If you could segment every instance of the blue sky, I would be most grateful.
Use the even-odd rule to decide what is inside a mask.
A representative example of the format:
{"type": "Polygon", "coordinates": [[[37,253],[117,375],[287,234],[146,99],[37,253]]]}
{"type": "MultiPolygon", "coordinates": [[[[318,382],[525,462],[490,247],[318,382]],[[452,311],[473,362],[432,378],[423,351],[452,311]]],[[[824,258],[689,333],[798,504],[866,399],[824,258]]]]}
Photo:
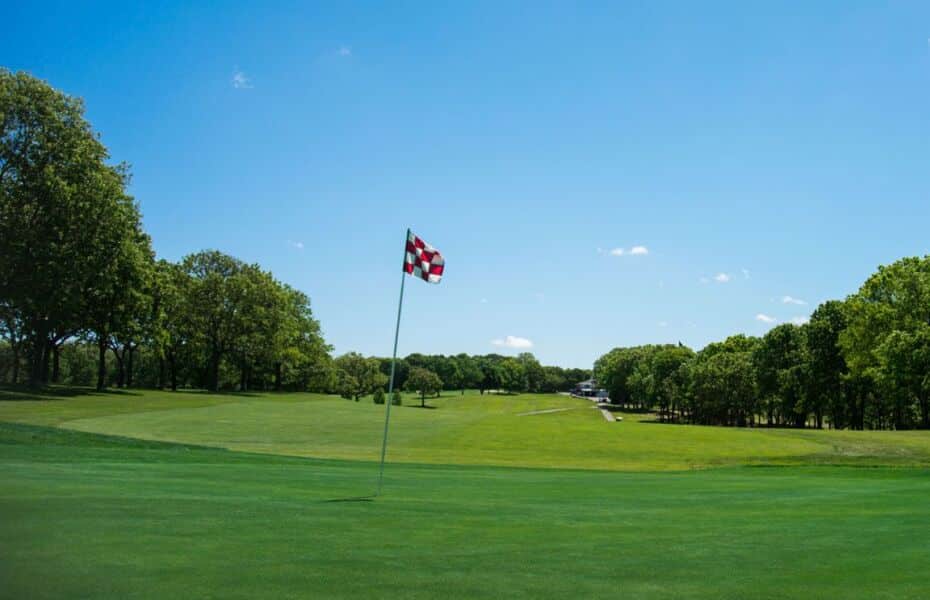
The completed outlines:
{"type": "Polygon", "coordinates": [[[183,2],[90,4],[5,2],[0,65],[30,72],[86,100],[88,116],[117,160],[132,163],[133,187],[158,254],[171,260],[204,248],[217,248],[272,270],[277,277],[309,293],[327,338],[339,351],[390,354],[405,228],[410,227],[447,256],[446,277],[438,287],[409,279],[399,352],[517,352],[528,343],[543,363],[585,367],[612,346],[680,341],[696,348],[734,333],[762,334],[774,324],[806,317],[819,302],[851,294],[877,265],[930,250],[930,2],[698,3],[456,3],[205,3],[195,8],[183,2]]]}

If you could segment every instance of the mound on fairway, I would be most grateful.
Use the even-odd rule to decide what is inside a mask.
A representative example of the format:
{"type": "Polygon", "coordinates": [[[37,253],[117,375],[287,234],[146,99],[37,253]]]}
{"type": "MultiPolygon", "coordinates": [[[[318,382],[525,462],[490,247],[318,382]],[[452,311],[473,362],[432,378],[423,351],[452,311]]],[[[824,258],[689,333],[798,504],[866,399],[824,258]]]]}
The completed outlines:
{"type": "MultiPolygon", "coordinates": [[[[795,465],[930,466],[930,431],[878,432],[748,429],[653,424],[651,416],[627,414],[622,423],[609,423],[585,400],[556,395],[483,396],[473,393],[428,400],[432,410],[416,407],[412,398],[393,410],[388,459],[398,462],[652,471],[739,465],[795,465]]],[[[367,400],[354,402],[335,397],[309,394],[221,395],[145,391],[120,394],[89,394],[67,399],[0,401],[0,421],[53,425],[81,431],[145,439],[214,446],[226,449],[321,458],[377,460],[383,427],[384,407],[367,400]]]]}

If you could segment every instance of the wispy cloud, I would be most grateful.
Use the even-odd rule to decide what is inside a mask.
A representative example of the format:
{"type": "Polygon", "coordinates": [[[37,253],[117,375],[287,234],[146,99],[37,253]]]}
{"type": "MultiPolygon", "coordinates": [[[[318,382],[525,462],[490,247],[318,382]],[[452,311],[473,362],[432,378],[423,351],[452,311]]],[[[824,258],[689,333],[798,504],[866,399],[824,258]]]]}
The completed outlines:
{"type": "Polygon", "coordinates": [[[658,324],[659,327],[663,327],[663,328],[668,326],[668,322],[666,321],[659,321],[658,324]]]}
{"type": "MultiPolygon", "coordinates": [[[[647,247],[642,245],[637,245],[627,249],[621,247],[617,247],[609,250],[606,253],[612,256],[641,256],[648,255],[649,251],[647,247]]],[[[604,250],[598,247],[598,253],[603,255],[604,250]]]]}
{"type": "Polygon", "coordinates": [[[699,278],[700,283],[705,284],[709,284],[711,280],[707,277],[705,276],[703,276],[699,278]]]}
{"type": "Polygon", "coordinates": [[[352,56],[352,51],[351,47],[345,45],[341,45],[337,51],[337,55],[343,57],[348,57],[352,56]]]}
{"type": "Polygon", "coordinates": [[[509,335],[502,339],[495,339],[491,341],[492,346],[505,347],[515,349],[526,349],[534,347],[532,341],[526,338],[509,335]]]}
{"type": "Polygon", "coordinates": [[[485,304],[489,303],[488,302],[487,298],[481,298],[480,301],[480,303],[485,304]]]}
{"type": "Polygon", "coordinates": [[[792,323],[799,326],[803,325],[809,322],[810,318],[809,317],[797,316],[798,317],[794,317],[789,321],[792,323]]]}
{"type": "Polygon", "coordinates": [[[253,87],[251,80],[246,74],[237,67],[236,67],[232,76],[231,81],[233,88],[238,89],[249,89],[253,87]]]}
{"type": "Polygon", "coordinates": [[[750,272],[748,269],[744,268],[742,268],[741,271],[744,277],[744,279],[750,279],[750,272]]]}
{"type": "Polygon", "coordinates": [[[301,250],[301,252],[304,248],[304,243],[301,241],[294,241],[288,240],[288,245],[293,248],[297,250],[301,250]]]}
{"type": "Polygon", "coordinates": [[[787,295],[783,296],[781,301],[785,304],[802,305],[806,305],[807,303],[806,301],[787,295]]]}
{"type": "Polygon", "coordinates": [[[778,320],[776,318],[762,313],[760,313],[755,316],[755,320],[769,324],[774,323],[778,320]]]}
{"type": "Polygon", "coordinates": [[[713,277],[714,281],[721,283],[726,283],[730,281],[731,277],[729,274],[721,272],[713,277]]]}

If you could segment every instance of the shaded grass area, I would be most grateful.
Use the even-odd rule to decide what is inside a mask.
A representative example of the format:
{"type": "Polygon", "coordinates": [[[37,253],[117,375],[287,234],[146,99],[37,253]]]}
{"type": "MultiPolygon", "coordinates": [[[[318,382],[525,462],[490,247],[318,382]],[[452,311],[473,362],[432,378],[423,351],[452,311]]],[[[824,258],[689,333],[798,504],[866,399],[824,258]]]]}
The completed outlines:
{"type": "MultiPolygon", "coordinates": [[[[433,410],[415,409],[411,395],[393,411],[389,455],[394,462],[571,468],[637,471],[685,470],[744,465],[930,466],[930,431],[893,432],[825,431],[781,429],[743,429],[650,423],[652,415],[626,413],[622,423],[607,423],[589,401],[557,395],[496,396],[454,393],[430,400],[433,410]]],[[[87,393],[69,398],[0,400],[0,421],[59,426],[73,430],[245,451],[308,457],[375,461],[380,447],[385,407],[366,400],[357,402],[317,394],[211,394],[196,392],[135,391],[119,395],[87,393]]]]}
{"type": "Polygon", "coordinates": [[[331,598],[539,597],[716,598],[923,598],[930,593],[925,571],[930,548],[930,472],[910,469],[735,468],[683,473],[634,473],[424,465],[388,465],[385,496],[372,502],[330,502],[367,494],[375,484],[375,463],[289,458],[135,440],[19,424],[0,427],[0,598],[326,597],[331,598]]]}

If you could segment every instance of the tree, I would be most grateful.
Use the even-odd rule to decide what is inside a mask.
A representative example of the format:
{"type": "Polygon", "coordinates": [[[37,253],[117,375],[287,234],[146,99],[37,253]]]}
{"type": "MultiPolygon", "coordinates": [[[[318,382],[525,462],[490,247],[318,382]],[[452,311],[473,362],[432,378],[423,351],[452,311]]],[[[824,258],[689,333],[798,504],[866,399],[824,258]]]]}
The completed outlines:
{"type": "Polygon", "coordinates": [[[421,402],[421,407],[425,407],[425,398],[427,394],[431,394],[438,393],[442,388],[442,381],[437,374],[427,369],[420,367],[415,367],[411,369],[405,388],[406,389],[420,394],[421,402]]]}
{"type": "Polygon", "coordinates": [[[335,367],[346,375],[340,375],[340,380],[348,380],[355,386],[350,389],[351,397],[356,400],[361,396],[373,392],[378,388],[383,388],[387,381],[387,377],[380,372],[378,359],[372,358],[366,358],[355,352],[350,352],[335,359],[335,367]]]}
{"type": "Polygon", "coordinates": [[[850,424],[850,415],[846,405],[844,382],[848,369],[839,344],[840,335],[846,327],[846,320],[842,301],[829,301],[820,305],[811,316],[808,326],[806,339],[810,370],[810,385],[809,392],[812,403],[817,428],[821,428],[824,414],[828,414],[830,427],[842,428],[850,424]]]}
{"type": "Polygon", "coordinates": [[[723,350],[707,354],[699,353],[690,370],[692,381],[692,397],[695,403],[691,408],[691,415],[695,422],[707,424],[746,426],[751,423],[756,410],[756,392],[755,375],[751,353],[747,351],[729,351],[723,350]]]}
{"type": "Polygon", "coordinates": [[[930,427],[930,408],[927,394],[918,378],[927,328],[930,324],[930,256],[905,258],[887,266],[881,266],[843,306],[848,326],[840,333],[839,342],[850,373],[846,378],[849,390],[859,393],[854,399],[863,426],[868,418],[871,426],[881,428],[891,424],[897,427],[907,427],[911,410],[918,412],[920,427],[930,427]]]}
{"type": "Polygon", "coordinates": [[[663,418],[670,419],[675,408],[681,388],[682,367],[694,358],[694,353],[691,349],[681,345],[656,346],[649,359],[649,366],[651,385],[648,389],[648,402],[650,407],[658,407],[663,418]]]}
{"type": "MultiPolygon", "coordinates": [[[[101,226],[94,247],[99,250],[89,253],[95,266],[95,285],[85,291],[83,312],[87,331],[95,341],[98,349],[98,365],[97,390],[106,387],[106,351],[115,344],[118,337],[128,338],[138,333],[137,316],[144,306],[146,298],[144,292],[153,257],[148,236],[142,231],[138,211],[134,204],[116,201],[111,207],[106,226],[101,226]]],[[[111,193],[118,197],[123,197],[121,180],[113,179],[111,193]]]]}
{"type": "Polygon", "coordinates": [[[615,348],[598,359],[594,366],[594,376],[602,387],[607,390],[611,402],[622,405],[627,405],[633,403],[632,392],[629,386],[629,380],[641,358],[641,348],[615,348]]]}
{"type": "Polygon", "coordinates": [[[234,347],[240,332],[241,320],[236,317],[242,309],[240,299],[241,287],[235,279],[245,267],[239,260],[214,250],[207,250],[185,257],[182,263],[182,269],[190,279],[187,291],[185,311],[189,322],[191,342],[206,358],[204,382],[208,390],[215,391],[219,389],[220,367],[223,360],[234,347]]]}
{"type": "Polygon", "coordinates": [[[520,361],[514,358],[508,358],[501,362],[499,367],[500,385],[509,393],[525,391],[526,387],[526,380],[524,366],[520,361]]]}
{"type": "Polygon", "coordinates": [[[806,330],[796,325],[788,323],[772,328],[762,339],[753,354],[753,362],[757,372],[758,385],[769,424],[789,424],[802,428],[807,420],[808,410],[806,399],[808,368],[806,330]]]}
{"type": "Polygon", "coordinates": [[[384,391],[380,388],[379,388],[374,391],[373,398],[373,404],[385,404],[385,395],[384,391]]]}
{"type": "MultiPolygon", "coordinates": [[[[114,325],[125,313],[124,302],[134,289],[119,289],[118,285],[135,285],[134,256],[146,253],[146,238],[141,233],[138,210],[131,198],[124,192],[129,170],[123,165],[107,166],[108,152],[85,119],[83,103],[26,74],[0,69],[0,305],[15,308],[23,336],[22,347],[29,355],[29,381],[34,385],[47,382],[50,357],[56,354],[62,342],[82,330],[114,325]]],[[[99,339],[105,353],[107,339],[99,339]]]]}
{"type": "Polygon", "coordinates": [[[278,330],[279,336],[276,340],[273,351],[275,390],[279,391],[286,386],[292,389],[325,389],[327,379],[332,368],[330,354],[332,349],[323,339],[319,322],[314,318],[310,305],[310,299],[306,294],[285,285],[282,290],[285,296],[284,310],[282,316],[283,326],[278,330]]]}
{"type": "Polygon", "coordinates": [[[542,366],[532,353],[526,352],[518,354],[517,358],[522,367],[525,384],[525,390],[531,392],[540,392],[543,386],[545,377],[545,372],[542,366]]]}
{"type": "Polygon", "coordinates": [[[460,376],[460,381],[461,391],[464,396],[466,388],[478,388],[483,378],[483,374],[477,361],[465,353],[457,354],[455,358],[460,376]]]}

